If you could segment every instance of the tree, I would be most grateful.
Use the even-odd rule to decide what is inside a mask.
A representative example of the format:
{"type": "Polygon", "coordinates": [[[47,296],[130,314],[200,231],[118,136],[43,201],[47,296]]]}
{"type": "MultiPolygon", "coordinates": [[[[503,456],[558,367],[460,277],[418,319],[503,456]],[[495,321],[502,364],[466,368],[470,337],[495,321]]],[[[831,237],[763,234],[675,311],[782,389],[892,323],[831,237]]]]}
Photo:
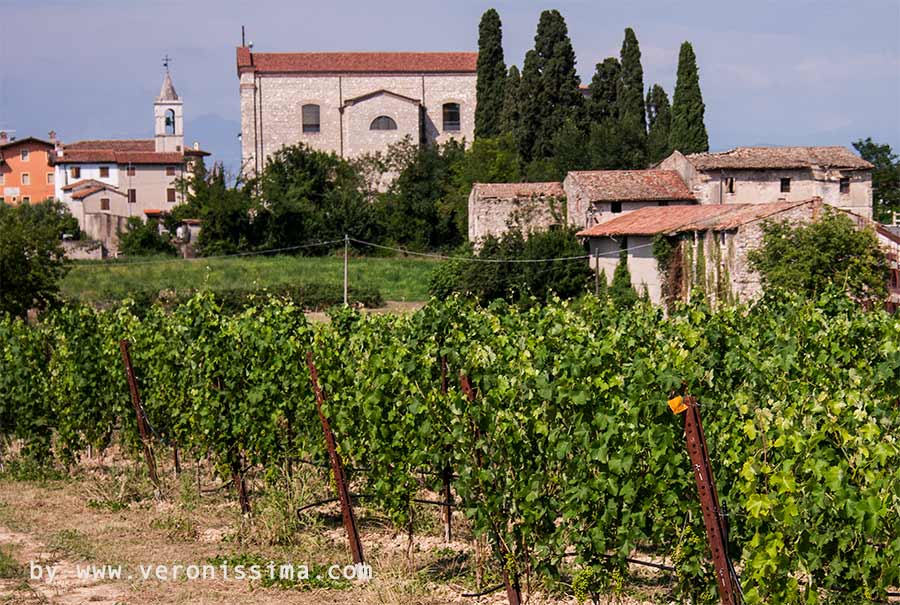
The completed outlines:
{"type": "Polygon", "coordinates": [[[552,180],[563,180],[569,171],[591,169],[591,164],[588,149],[588,139],[580,125],[573,117],[569,117],[563,123],[552,139],[553,159],[556,169],[556,173],[552,180]]]}
{"type": "Polygon", "coordinates": [[[664,89],[655,83],[647,95],[646,105],[648,122],[647,155],[648,162],[655,163],[660,161],[672,153],[672,149],[669,142],[671,121],[671,111],[668,97],[664,89]]]}
{"type": "Polygon", "coordinates": [[[874,165],[872,176],[873,200],[873,218],[882,222],[890,222],[892,218],[892,212],[900,211],[900,162],[889,144],[877,144],[869,137],[864,140],[860,139],[852,144],[861,157],[874,165]]]}
{"type": "Polygon", "coordinates": [[[61,242],[62,233],[71,233],[74,219],[62,203],[55,200],[46,200],[37,204],[20,204],[16,206],[0,203],[0,314],[8,313],[15,316],[24,317],[30,308],[44,308],[59,302],[59,283],[69,268],[61,242]]]}
{"type": "Polygon", "coordinates": [[[520,120],[520,108],[519,103],[520,81],[521,77],[517,67],[513,65],[509,69],[504,85],[504,97],[500,121],[500,125],[501,133],[511,135],[515,139],[520,120]]]}
{"type": "Polygon", "coordinates": [[[623,250],[620,253],[620,258],[613,275],[613,279],[608,290],[608,295],[615,304],[624,308],[629,308],[635,305],[639,299],[638,295],[632,286],[630,273],[627,263],[628,256],[627,251],[623,250]]]}
{"type": "Polygon", "coordinates": [[[177,255],[177,250],[170,240],[169,236],[161,234],[159,230],[159,222],[154,219],[149,219],[145,222],[140,217],[130,217],[127,222],[126,231],[119,237],[119,250],[127,256],[137,256],[157,254],[177,255]]]}
{"type": "Polygon", "coordinates": [[[502,111],[504,103],[504,89],[506,74],[502,44],[502,34],[500,17],[496,10],[491,8],[482,15],[479,27],[479,39],[478,44],[479,52],[477,64],[477,98],[475,118],[475,138],[497,136],[500,132],[502,111]]]}
{"type": "Polygon", "coordinates": [[[621,153],[628,168],[644,168],[646,163],[646,115],[644,97],[643,72],[639,44],[633,30],[626,27],[620,55],[620,70],[617,85],[617,98],[619,127],[622,145],[621,153]]]}
{"type": "Polygon", "coordinates": [[[523,162],[529,162],[534,156],[535,144],[543,115],[540,98],[542,86],[540,68],[540,59],[535,50],[529,50],[526,54],[520,79],[519,78],[517,103],[518,117],[515,136],[518,152],[523,162]]]}
{"type": "Polygon", "coordinates": [[[589,99],[587,103],[587,117],[592,124],[600,124],[609,119],[618,119],[618,85],[621,69],[619,61],[612,56],[595,65],[595,72],[589,85],[589,99]]]}
{"type": "Polygon", "coordinates": [[[685,41],[681,46],[678,65],[676,86],[672,102],[671,119],[670,146],[685,154],[709,151],[708,135],[704,122],[705,106],[703,102],[696,59],[692,46],[689,42],[685,41]]]}
{"type": "Polygon", "coordinates": [[[523,124],[533,129],[533,142],[525,138],[521,139],[525,144],[519,147],[524,160],[529,161],[535,158],[548,158],[552,152],[552,139],[567,117],[577,116],[582,109],[583,97],[579,88],[580,81],[575,70],[575,56],[564,18],[557,10],[546,10],[541,13],[535,38],[535,47],[526,56],[522,77],[520,97],[528,108],[522,115],[523,124]],[[534,120],[533,125],[527,122],[534,120]]]}
{"type": "Polygon", "coordinates": [[[761,246],[747,255],[752,270],[759,271],[764,288],[780,288],[814,297],[831,287],[838,287],[856,299],[869,304],[883,300],[887,292],[888,263],[874,232],[867,228],[859,229],[849,217],[835,210],[828,209],[819,220],[794,226],[787,222],[767,222],[763,224],[763,238],[761,246]]]}

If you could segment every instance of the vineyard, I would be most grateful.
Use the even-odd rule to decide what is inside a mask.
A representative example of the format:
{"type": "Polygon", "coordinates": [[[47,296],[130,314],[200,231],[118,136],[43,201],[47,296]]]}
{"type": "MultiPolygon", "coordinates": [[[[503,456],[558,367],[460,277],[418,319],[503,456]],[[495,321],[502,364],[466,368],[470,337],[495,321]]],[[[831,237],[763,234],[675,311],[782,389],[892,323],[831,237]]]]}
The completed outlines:
{"type": "Polygon", "coordinates": [[[241,487],[247,469],[273,469],[288,462],[329,463],[307,357],[314,363],[323,407],[344,465],[355,470],[353,488],[401,530],[410,526],[414,502],[426,496],[453,503],[491,547],[497,567],[516,585],[569,586],[578,599],[595,600],[618,589],[636,552],[669,561],[674,567],[673,595],[688,603],[716,603],[718,596],[681,421],[665,403],[671,396],[690,394],[699,401],[720,499],[727,509],[728,543],[747,603],[858,603],[887,600],[900,584],[900,320],[881,312],[864,312],[840,295],[809,302],[772,296],[749,307],[715,310],[693,304],[668,313],[642,305],[627,311],[593,298],[523,308],[500,303],[484,308],[453,298],[432,303],[411,315],[364,315],[350,309],[334,310],[329,323],[310,325],[299,306],[265,299],[235,315],[223,312],[212,294],[203,293],[172,309],[122,306],[105,313],[74,305],[49,312],[35,325],[0,319],[0,429],[6,442],[21,442],[25,456],[72,465],[83,450],[121,443],[141,462],[145,459],[118,341],[128,340],[149,439],[158,456],[174,448],[216,461],[219,475],[236,486],[236,505],[252,512],[253,496],[241,487]]]}

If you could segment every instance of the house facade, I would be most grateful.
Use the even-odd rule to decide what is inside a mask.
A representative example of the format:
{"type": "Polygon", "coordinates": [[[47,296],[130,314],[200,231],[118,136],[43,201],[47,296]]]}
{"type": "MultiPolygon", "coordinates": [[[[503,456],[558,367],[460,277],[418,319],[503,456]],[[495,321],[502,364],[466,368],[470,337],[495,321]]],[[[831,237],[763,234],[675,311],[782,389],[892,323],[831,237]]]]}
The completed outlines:
{"type": "Polygon", "coordinates": [[[50,159],[54,170],[54,196],[65,203],[88,238],[101,241],[113,253],[117,248],[119,234],[124,230],[130,216],[145,219],[151,214],[168,211],[184,200],[184,179],[191,174],[191,163],[208,155],[195,143],[193,147],[185,148],[184,141],[182,100],[178,97],[167,70],[160,92],[154,103],[154,139],[88,140],[64,145],[58,144],[50,159]]]}
{"type": "Polygon", "coordinates": [[[55,174],[50,162],[50,157],[55,147],[55,133],[51,132],[48,140],[31,137],[20,139],[12,139],[4,132],[0,132],[0,203],[16,204],[25,203],[36,203],[54,197],[55,183],[55,174]]]}
{"type": "Polygon", "coordinates": [[[818,197],[828,204],[866,218],[872,218],[872,165],[843,146],[826,147],[742,147],[719,153],[703,153],[684,155],[677,151],[659,163],[657,167],[678,172],[700,204],[738,204],[783,201],[793,201],[818,197]]]}
{"type": "Polygon", "coordinates": [[[242,173],[259,172],[268,157],[283,147],[300,143],[347,158],[383,150],[408,136],[415,143],[443,143],[452,139],[472,141],[474,134],[477,52],[422,53],[405,52],[319,53],[258,53],[243,45],[237,48],[237,70],[240,88],[242,173]]]}
{"type": "Polygon", "coordinates": [[[468,239],[478,245],[484,238],[492,236],[498,237],[511,229],[519,230],[527,237],[528,233],[535,230],[543,230],[555,225],[565,224],[565,193],[560,182],[540,182],[534,183],[475,184],[470,194],[468,204],[468,239]]]}

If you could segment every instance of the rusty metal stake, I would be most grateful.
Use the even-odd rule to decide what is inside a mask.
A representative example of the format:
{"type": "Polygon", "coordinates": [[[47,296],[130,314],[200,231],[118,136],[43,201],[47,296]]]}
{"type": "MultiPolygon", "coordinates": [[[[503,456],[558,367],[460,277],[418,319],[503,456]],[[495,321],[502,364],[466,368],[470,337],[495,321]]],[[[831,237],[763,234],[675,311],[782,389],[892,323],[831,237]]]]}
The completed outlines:
{"type": "Polygon", "coordinates": [[[155,487],[159,490],[160,486],[157,470],[148,428],[145,422],[144,413],[130,356],[129,344],[127,340],[121,339],[119,344],[129,386],[131,398],[136,415],[138,428],[143,447],[149,475],[151,480],[155,487]]]}
{"type": "Polygon", "coordinates": [[[317,408],[326,442],[327,447],[332,465],[334,477],[342,512],[343,524],[347,534],[354,563],[359,564],[364,563],[362,545],[357,531],[356,522],[346,482],[341,459],[336,447],[335,437],[325,416],[322,408],[325,398],[319,385],[317,372],[311,352],[307,352],[307,363],[316,400],[317,408]]]}
{"type": "MultiPolygon", "coordinates": [[[[444,533],[444,541],[449,544],[452,540],[452,505],[453,505],[451,488],[452,470],[447,463],[442,470],[443,492],[443,499],[446,505],[443,511],[444,533]]],[[[441,391],[442,395],[446,395],[448,391],[448,369],[446,356],[441,356],[441,391]]],[[[445,453],[449,456],[451,450],[449,446],[445,446],[445,453]]]]}
{"type": "MultiPolygon", "coordinates": [[[[500,551],[501,559],[503,566],[503,579],[509,605],[521,605],[521,590],[518,575],[514,573],[511,575],[507,570],[507,555],[510,554],[503,544],[498,530],[495,526],[493,530],[495,542],[500,551]]],[[[467,400],[471,402],[475,400],[475,392],[467,375],[460,372],[460,381],[461,387],[467,398],[467,400]]],[[[478,466],[481,467],[483,463],[480,453],[476,454],[478,466]]],[[[475,428],[476,439],[481,435],[477,427],[475,428]]]]}
{"type": "Polygon", "coordinates": [[[670,400],[669,405],[676,414],[685,412],[685,437],[699,496],[705,527],[714,565],[719,593],[723,605],[736,605],[739,589],[734,580],[728,559],[724,516],[719,503],[698,405],[694,397],[686,396],[670,400]]]}

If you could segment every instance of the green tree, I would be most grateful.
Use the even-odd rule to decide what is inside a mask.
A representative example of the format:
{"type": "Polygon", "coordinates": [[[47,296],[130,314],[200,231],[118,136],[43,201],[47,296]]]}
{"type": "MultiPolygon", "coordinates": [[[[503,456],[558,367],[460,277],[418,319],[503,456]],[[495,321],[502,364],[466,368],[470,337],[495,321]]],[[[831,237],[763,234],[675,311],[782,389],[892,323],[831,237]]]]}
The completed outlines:
{"type": "Polygon", "coordinates": [[[618,96],[621,67],[617,58],[610,57],[597,64],[589,87],[590,97],[587,103],[587,115],[589,127],[588,138],[588,153],[592,169],[614,169],[625,168],[626,164],[621,153],[621,135],[618,118],[619,110],[618,96]]]}
{"type": "Polygon", "coordinates": [[[620,258],[613,275],[612,281],[608,289],[608,294],[612,301],[618,306],[625,308],[629,308],[635,305],[639,301],[639,296],[632,286],[630,272],[627,264],[628,256],[627,251],[623,250],[620,253],[620,258]]]}
{"type": "Polygon", "coordinates": [[[492,137],[500,134],[502,109],[504,104],[504,87],[506,80],[506,71],[502,43],[502,29],[500,17],[496,10],[491,8],[482,15],[479,27],[479,39],[478,44],[479,52],[477,64],[477,100],[475,118],[475,138],[492,137]]]}
{"type": "Polygon", "coordinates": [[[620,76],[617,83],[617,94],[618,116],[622,147],[620,152],[628,168],[644,168],[646,164],[646,151],[647,143],[646,114],[644,98],[643,72],[639,44],[632,28],[626,28],[620,55],[620,76]]]}
{"type": "Polygon", "coordinates": [[[668,97],[664,89],[655,83],[648,93],[646,103],[648,122],[648,131],[647,144],[648,162],[655,163],[660,161],[669,155],[672,151],[670,144],[671,109],[668,97]]]}
{"type": "Polygon", "coordinates": [[[126,231],[120,235],[119,248],[121,252],[128,256],[137,256],[158,254],[177,255],[177,250],[171,242],[168,234],[161,234],[159,230],[159,220],[149,218],[146,222],[139,217],[130,217],[127,222],[126,231]]]}
{"type": "Polygon", "coordinates": [[[892,212],[900,211],[900,162],[889,144],[877,144],[869,137],[864,140],[858,140],[852,144],[861,157],[874,165],[872,176],[873,198],[873,217],[882,222],[890,222],[892,218],[892,212]]]}
{"type": "Polygon", "coordinates": [[[763,224],[763,238],[761,246],[748,254],[749,265],[760,274],[764,288],[780,288],[814,297],[835,286],[845,291],[860,302],[873,303],[883,300],[887,292],[888,263],[874,232],[867,228],[859,229],[849,217],[835,210],[828,209],[819,220],[794,226],[787,222],[767,222],[763,224]]]}
{"type": "Polygon", "coordinates": [[[543,114],[540,102],[542,85],[540,67],[540,58],[535,50],[530,50],[526,53],[522,73],[518,83],[516,104],[517,108],[517,120],[515,134],[517,149],[522,161],[528,163],[534,156],[534,151],[543,114]]]}
{"type": "Polygon", "coordinates": [[[580,81],[575,68],[575,56],[564,18],[557,10],[546,10],[541,13],[537,29],[534,49],[526,55],[521,86],[520,97],[529,109],[521,113],[524,124],[533,119],[533,141],[523,138],[525,143],[520,149],[524,160],[529,161],[534,158],[548,158],[552,153],[552,139],[567,117],[578,116],[583,106],[583,97],[579,88],[580,81]]]}
{"type": "Polygon", "coordinates": [[[6,313],[23,318],[31,307],[44,308],[59,302],[59,283],[68,271],[68,264],[61,243],[63,233],[77,233],[77,221],[73,229],[74,219],[61,202],[49,199],[37,204],[20,204],[15,206],[0,203],[0,316],[6,313]]]}
{"type": "Polygon", "coordinates": [[[588,151],[588,138],[577,121],[572,117],[568,117],[563,123],[559,130],[554,134],[552,141],[553,154],[552,158],[556,168],[556,173],[552,180],[563,180],[569,171],[591,169],[591,163],[588,151]]]}
{"type": "Polygon", "coordinates": [[[520,119],[520,106],[519,102],[520,82],[521,77],[517,67],[514,65],[509,68],[504,85],[504,98],[501,112],[500,125],[501,133],[511,135],[515,138],[519,127],[520,119]]]}
{"type": "Polygon", "coordinates": [[[690,42],[685,41],[681,46],[678,65],[676,85],[672,103],[671,120],[670,147],[685,154],[709,151],[708,135],[704,122],[705,106],[703,102],[695,53],[690,42]]]}

